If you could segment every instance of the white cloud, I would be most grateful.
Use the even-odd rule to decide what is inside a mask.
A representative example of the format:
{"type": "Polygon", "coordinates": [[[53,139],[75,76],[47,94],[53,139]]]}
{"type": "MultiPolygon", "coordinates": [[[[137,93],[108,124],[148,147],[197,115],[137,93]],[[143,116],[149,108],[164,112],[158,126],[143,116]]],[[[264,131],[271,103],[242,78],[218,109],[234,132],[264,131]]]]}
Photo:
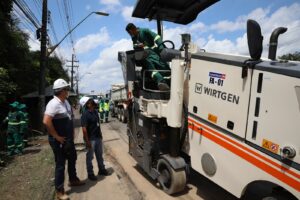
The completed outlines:
{"type": "Polygon", "coordinates": [[[125,21],[130,22],[134,21],[133,20],[133,18],[131,17],[133,9],[133,6],[127,6],[123,7],[122,11],[122,15],[125,21]]]}
{"type": "MultiPolygon", "coordinates": [[[[164,40],[172,40],[176,45],[177,50],[181,43],[181,38],[180,34],[185,33],[190,33],[192,37],[192,41],[199,45],[200,48],[204,48],[206,51],[211,52],[238,54],[249,56],[247,41],[246,26],[247,19],[256,19],[261,26],[264,39],[264,48],[263,57],[267,57],[269,39],[272,31],[279,26],[283,26],[288,28],[287,32],[279,37],[278,55],[299,51],[300,43],[299,37],[300,25],[300,4],[296,3],[289,6],[282,7],[272,13],[271,13],[269,8],[258,8],[247,14],[238,17],[233,21],[224,20],[214,24],[204,24],[201,22],[194,23],[188,26],[183,26],[179,25],[171,28],[167,27],[164,27],[164,40]],[[233,31],[239,31],[240,35],[233,39],[229,39],[230,35],[233,31]],[[227,38],[222,34],[221,38],[219,33],[224,33],[226,33],[227,38]],[[209,33],[211,35],[204,36],[209,33]]],[[[98,58],[90,63],[81,64],[80,73],[90,72],[94,74],[83,77],[83,82],[85,86],[84,91],[89,92],[92,90],[104,92],[109,89],[111,84],[124,82],[120,64],[117,60],[117,52],[132,49],[132,43],[130,39],[122,39],[112,43],[112,46],[106,48],[101,51],[98,58]]],[[[122,14],[125,20],[128,19],[131,14],[132,7],[124,7],[122,14]]]]}
{"type": "Polygon", "coordinates": [[[111,84],[120,83],[124,82],[123,78],[123,74],[121,69],[121,65],[118,61],[118,51],[124,51],[132,49],[132,41],[128,39],[123,39],[113,42],[112,46],[106,48],[101,51],[98,58],[91,63],[82,65],[80,69],[80,73],[83,74],[89,72],[93,73],[90,75],[88,75],[83,78],[82,82],[84,82],[85,88],[81,88],[86,92],[90,92],[92,90],[99,92],[106,92],[106,90],[110,89],[111,84]]]}
{"type": "Polygon", "coordinates": [[[208,41],[203,48],[208,51],[212,52],[229,53],[236,53],[235,50],[235,44],[231,41],[227,39],[221,40],[215,40],[213,36],[210,36],[208,41]]]}
{"type": "MultiPolygon", "coordinates": [[[[268,57],[268,45],[270,36],[273,30],[278,27],[287,27],[288,31],[279,37],[279,42],[277,54],[279,56],[288,53],[292,53],[299,50],[300,42],[299,38],[300,24],[300,15],[296,14],[300,12],[300,3],[295,3],[289,6],[284,6],[275,11],[276,12],[271,13],[269,8],[264,9],[262,8],[258,8],[249,13],[249,14],[237,17],[236,20],[232,21],[225,20],[209,26],[209,31],[215,31],[218,33],[225,33],[229,34],[231,32],[241,30],[245,31],[242,35],[233,40],[226,39],[218,40],[213,37],[208,37],[207,42],[204,46],[205,49],[209,51],[224,53],[232,53],[236,54],[249,55],[247,42],[246,25],[248,19],[254,19],[260,24],[264,38],[263,43],[263,57],[268,57]]],[[[199,39],[196,37],[196,41],[199,39]]]]}
{"type": "Polygon", "coordinates": [[[120,0],[101,0],[98,2],[106,7],[102,8],[103,11],[111,13],[117,13],[121,11],[122,3],[121,5],[120,0]]]}
{"type": "Polygon", "coordinates": [[[189,30],[195,32],[193,31],[198,32],[204,32],[206,28],[207,28],[205,24],[201,22],[196,23],[192,24],[189,28],[189,30]]]}
{"type": "Polygon", "coordinates": [[[88,35],[76,41],[75,46],[76,52],[79,54],[86,53],[95,48],[101,45],[106,45],[109,41],[109,35],[106,27],[102,27],[104,28],[101,28],[99,33],[93,34],[88,35]]]}
{"type": "Polygon", "coordinates": [[[136,23],[143,22],[143,19],[136,18],[132,17],[132,13],[134,8],[133,6],[125,6],[123,7],[122,8],[121,13],[123,17],[126,22],[136,23]]]}
{"type": "Polygon", "coordinates": [[[110,5],[108,6],[113,5],[120,5],[120,1],[118,0],[100,0],[100,3],[106,5],[110,5]]]}
{"type": "Polygon", "coordinates": [[[259,21],[264,19],[270,11],[267,7],[267,9],[258,8],[254,10],[247,15],[244,15],[237,17],[235,21],[223,20],[211,25],[210,26],[210,30],[216,31],[219,33],[223,33],[232,32],[240,30],[245,30],[246,28],[246,23],[248,19],[251,19],[259,21]]]}
{"type": "Polygon", "coordinates": [[[34,33],[27,29],[22,30],[29,36],[28,43],[29,47],[31,51],[35,51],[40,50],[40,41],[36,39],[35,40],[36,36],[35,37],[34,33]]]}

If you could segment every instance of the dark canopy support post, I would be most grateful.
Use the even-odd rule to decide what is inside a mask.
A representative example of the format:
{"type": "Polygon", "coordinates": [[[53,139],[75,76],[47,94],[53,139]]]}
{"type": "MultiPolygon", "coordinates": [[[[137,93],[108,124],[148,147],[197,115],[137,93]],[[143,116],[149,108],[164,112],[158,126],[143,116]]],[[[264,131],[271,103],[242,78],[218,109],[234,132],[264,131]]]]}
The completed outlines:
{"type": "Polygon", "coordinates": [[[163,39],[163,24],[161,20],[159,19],[157,19],[157,32],[159,36],[160,34],[162,41],[163,39]]]}

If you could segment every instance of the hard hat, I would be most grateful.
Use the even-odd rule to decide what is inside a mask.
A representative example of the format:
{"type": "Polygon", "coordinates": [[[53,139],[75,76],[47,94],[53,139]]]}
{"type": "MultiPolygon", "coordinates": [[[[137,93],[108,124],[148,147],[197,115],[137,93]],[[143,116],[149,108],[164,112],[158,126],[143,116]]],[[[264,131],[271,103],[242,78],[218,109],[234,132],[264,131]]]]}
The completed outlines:
{"type": "Polygon", "coordinates": [[[79,102],[81,106],[85,106],[85,105],[90,99],[94,99],[93,98],[86,96],[82,97],[79,101],[79,102]]]}
{"type": "Polygon", "coordinates": [[[69,85],[65,80],[61,79],[58,79],[54,81],[53,86],[53,90],[62,89],[63,88],[70,87],[70,83],[69,85]]]}

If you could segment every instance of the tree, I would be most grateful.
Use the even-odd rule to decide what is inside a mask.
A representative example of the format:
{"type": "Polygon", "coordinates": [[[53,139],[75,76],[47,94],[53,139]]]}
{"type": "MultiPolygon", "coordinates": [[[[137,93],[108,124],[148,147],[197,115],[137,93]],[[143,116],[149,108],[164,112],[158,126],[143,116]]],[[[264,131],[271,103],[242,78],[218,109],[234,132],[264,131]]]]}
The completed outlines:
{"type": "Polygon", "coordinates": [[[296,61],[300,61],[300,52],[296,51],[298,52],[286,54],[278,57],[280,58],[278,59],[287,60],[296,61]]]}
{"type": "MultiPolygon", "coordinates": [[[[40,66],[40,51],[32,52],[29,50],[28,41],[29,38],[27,34],[22,31],[18,26],[19,22],[11,16],[13,5],[13,0],[6,0],[4,1],[0,1],[0,121],[7,112],[8,104],[12,101],[21,97],[21,96],[34,91],[37,91],[39,82],[38,81],[40,66]]],[[[46,74],[47,85],[51,85],[56,78],[62,78],[69,80],[66,72],[62,66],[62,62],[56,57],[50,57],[48,61],[48,67],[46,74]]]]}

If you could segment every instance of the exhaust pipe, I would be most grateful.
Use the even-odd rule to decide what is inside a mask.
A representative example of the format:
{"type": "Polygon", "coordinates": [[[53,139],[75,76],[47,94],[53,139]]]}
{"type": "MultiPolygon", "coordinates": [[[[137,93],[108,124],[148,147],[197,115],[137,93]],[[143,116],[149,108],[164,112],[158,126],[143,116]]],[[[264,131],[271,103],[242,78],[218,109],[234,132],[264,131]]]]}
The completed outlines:
{"type": "Polygon", "coordinates": [[[276,54],[277,50],[278,40],[279,35],[285,33],[287,30],[287,28],[283,27],[278,27],[280,28],[276,28],[272,33],[270,38],[269,47],[269,54],[268,58],[274,61],[275,59],[276,61],[276,54]]]}

